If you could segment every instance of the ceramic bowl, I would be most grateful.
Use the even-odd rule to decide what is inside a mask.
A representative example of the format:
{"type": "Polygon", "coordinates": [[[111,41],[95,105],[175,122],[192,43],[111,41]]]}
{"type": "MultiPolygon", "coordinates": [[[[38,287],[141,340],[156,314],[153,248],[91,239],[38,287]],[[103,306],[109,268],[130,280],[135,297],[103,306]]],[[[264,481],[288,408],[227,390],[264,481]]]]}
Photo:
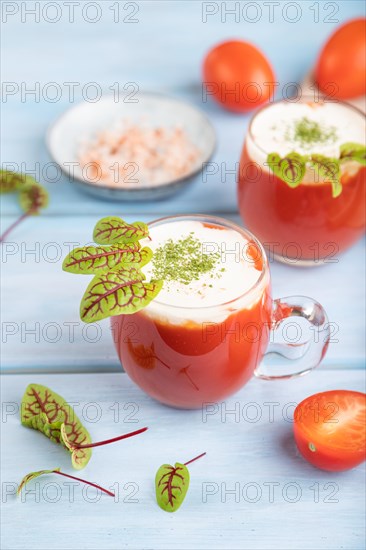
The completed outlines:
{"type": "Polygon", "coordinates": [[[69,177],[72,182],[82,190],[102,199],[128,201],[151,200],[165,198],[177,192],[192,182],[212,156],[216,145],[215,132],[211,123],[204,113],[195,107],[181,100],[159,94],[149,93],[139,93],[134,97],[126,97],[117,102],[113,95],[106,96],[96,103],[82,102],[70,108],[55,121],[48,131],[46,140],[48,149],[52,158],[69,177]],[[101,182],[93,183],[84,177],[78,158],[81,144],[92,140],[99,132],[114,127],[119,120],[126,120],[133,124],[143,121],[144,125],[169,128],[180,127],[184,130],[188,138],[199,151],[199,157],[190,170],[185,176],[160,184],[151,185],[142,182],[131,185],[105,183],[101,182]]]}

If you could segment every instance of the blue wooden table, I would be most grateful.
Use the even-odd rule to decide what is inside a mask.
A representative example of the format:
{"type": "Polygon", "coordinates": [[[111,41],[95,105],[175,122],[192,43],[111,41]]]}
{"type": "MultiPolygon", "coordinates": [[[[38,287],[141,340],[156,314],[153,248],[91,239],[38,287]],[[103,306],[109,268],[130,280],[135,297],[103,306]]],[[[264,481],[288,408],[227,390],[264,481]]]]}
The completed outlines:
{"type": "MultiPolygon", "coordinates": [[[[23,171],[34,171],[50,193],[50,208],[38,218],[28,219],[14,231],[1,248],[2,276],[2,399],[5,403],[1,439],[3,494],[2,534],[3,548],[103,548],[203,549],[207,548],[364,549],[364,466],[343,474],[327,474],[311,468],[297,455],[291,435],[291,423],[282,414],[283,408],[315,392],[333,388],[364,390],[365,247],[362,241],[331,264],[308,271],[271,263],[274,296],[302,294],[314,297],[325,306],[334,329],[333,340],[322,366],[306,378],[277,384],[253,381],[224,405],[242,409],[253,400],[265,411],[264,402],[280,402],[279,413],[271,423],[265,413],[257,423],[231,417],[223,422],[219,414],[204,423],[201,412],[181,412],[162,407],[145,397],[122,372],[113,347],[108,321],[88,329],[78,320],[78,303],[86,280],[61,272],[61,262],[72,243],[89,243],[94,222],[105,214],[117,214],[129,220],[150,220],[167,214],[202,212],[219,214],[240,223],[236,206],[235,173],[249,117],[229,114],[201,97],[200,68],[204,53],[217,41],[234,37],[252,41],[266,53],[275,68],[281,90],[289,82],[299,82],[313,64],[320,46],[338,22],[363,14],[364,2],[279,2],[272,15],[264,2],[99,2],[94,9],[82,1],[72,9],[61,1],[54,7],[41,2],[2,2],[2,79],[5,84],[2,107],[2,164],[23,171]],[[139,90],[165,91],[203,108],[218,133],[218,147],[213,160],[220,170],[214,175],[203,173],[185,193],[167,201],[129,204],[104,203],[78,192],[66,178],[47,170],[50,159],[45,147],[45,132],[52,121],[74,102],[82,100],[86,93],[110,93],[118,81],[120,87],[132,82],[139,90]],[[58,466],[71,472],[66,455],[40,435],[23,429],[8,403],[18,403],[29,380],[49,385],[71,401],[96,402],[105,413],[100,421],[88,426],[95,440],[130,429],[122,417],[116,425],[110,406],[132,402],[138,407],[138,427],[147,424],[151,428],[144,439],[97,451],[84,476],[108,486],[117,483],[123,496],[115,503],[104,497],[92,505],[77,486],[73,503],[65,485],[50,487],[50,496],[42,497],[42,487],[54,479],[40,480],[38,501],[29,494],[25,502],[15,500],[10,489],[27,471],[58,466]],[[186,503],[176,515],[165,515],[154,503],[152,480],[156,469],[163,462],[187,459],[205,449],[209,455],[191,468],[192,486],[186,503]],[[237,3],[241,10],[235,15],[224,12],[237,3]],[[277,483],[272,501],[269,491],[271,483],[277,483]],[[52,504],[52,496],[60,490],[60,498],[52,504]],[[291,502],[300,486],[301,498],[291,502]],[[52,101],[55,89],[60,97],[52,101]],[[233,489],[241,494],[225,494],[233,489]],[[254,491],[262,491],[256,501],[254,491]],[[137,497],[130,495],[137,486],[137,497]]],[[[5,196],[1,204],[2,231],[20,214],[15,197],[5,196]]]]}

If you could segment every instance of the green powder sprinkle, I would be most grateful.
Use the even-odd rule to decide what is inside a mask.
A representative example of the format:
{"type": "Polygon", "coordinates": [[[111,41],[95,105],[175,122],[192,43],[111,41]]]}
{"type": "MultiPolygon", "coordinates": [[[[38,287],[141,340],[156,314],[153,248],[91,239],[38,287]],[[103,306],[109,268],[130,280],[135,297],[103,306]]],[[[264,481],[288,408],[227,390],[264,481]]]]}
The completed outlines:
{"type": "MultiPolygon", "coordinates": [[[[188,286],[193,280],[199,280],[202,275],[214,271],[221,257],[220,252],[211,252],[207,253],[203,251],[202,242],[193,236],[193,231],[188,236],[179,240],[175,241],[171,239],[167,240],[165,244],[157,248],[154,252],[152,263],[152,275],[154,279],[162,279],[166,282],[178,282],[188,286]]],[[[210,278],[214,278],[214,273],[212,273],[210,278]]],[[[222,275],[216,274],[217,278],[222,275]]]]}
{"type": "Polygon", "coordinates": [[[314,144],[319,143],[334,143],[337,138],[336,127],[321,125],[318,122],[311,120],[307,117],[303,117],[303,118],[296,120],[291,128],[287,128],[285,135],[286,139],[297,143],[304,147],[309,147],[314,144]]]}

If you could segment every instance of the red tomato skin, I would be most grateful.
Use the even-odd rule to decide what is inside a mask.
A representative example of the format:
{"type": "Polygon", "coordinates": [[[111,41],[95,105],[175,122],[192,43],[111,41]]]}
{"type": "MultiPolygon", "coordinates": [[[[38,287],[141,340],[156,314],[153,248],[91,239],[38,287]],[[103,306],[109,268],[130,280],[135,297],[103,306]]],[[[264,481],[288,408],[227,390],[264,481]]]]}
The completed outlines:
{"type": "Polygon", "coordinates": [[[318,59],[315,70],[315,79],[321,91],[331,98],[346,99],[366,95],[366,18],[357,18],[349,21],[338,28],[330,37],[323,48],[318,59]],[[338,86],[338,90],[333,90],[332,83],[334,83],[338,86]]]}
{"type": "Polygon", "coordinates": [[[208,94],[212,96],[222,107],[232,112],[243,113],[250,111],[267,102],[274,95],[276,80],[271,65],[263,53],[252,44],[238,40],[224,42],[216,46],[209,51],[204,60],[202,69],[203,77],[203,83],[214,86],[216,90],[208,90],[208,94]],[[236,93],[229,93],[235,89],[236,93]],[[249,83],[255,84],[248,87],[249,83]]]}
{"type": "MultiPolygon", "coordinates": [[[[334,390],[311,395],[296,406],[294,414],[294,422],[293,426],[295,441],[302,456],[315,467],[323,470],[336,472],[351,469],[363,463],[366,459],[366,452],[365,437],[360,437],[359,448],[351,448],[342,443],[342,433],[335,432],[327,438],[327,430],[323,432],[322,427],[321,412],[316,413],[320,415],[315,423],[313,411],[308,417],[309,411],[319,410],[319,406],[322,406],[326,417],[329,421],[328,405],[339,405],[338,409],[334,414],[331,421],[338,422],[338,410],[341,418],[343,412],[342,403],[346,400],[355,403],[355,409],[365,411],[366,395],[360,392],[344,390],[334,390]],[[317,429],[314,434],[314,421],[317,429]],[[310,445],[314,446],[316,450],[311,450],[310,445]]],[[[361,422],[350,418],[348,426],[341,423],[342,429],[348,433],[350,428],[362,430],[361,434],[365,435],[365,419],[361,422]]]]}

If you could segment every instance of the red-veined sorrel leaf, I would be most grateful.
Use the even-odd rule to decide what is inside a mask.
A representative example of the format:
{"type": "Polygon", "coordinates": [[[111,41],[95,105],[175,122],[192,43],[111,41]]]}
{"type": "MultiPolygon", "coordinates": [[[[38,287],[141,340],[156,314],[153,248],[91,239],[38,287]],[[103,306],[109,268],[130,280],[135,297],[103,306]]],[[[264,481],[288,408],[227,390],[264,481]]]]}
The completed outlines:
{"type": "MultiPolygon", "coordinates": [[[[68,440],[77,445],[87,444],[91,443],[91,438],[89,433],[79,420],[73,409],[61,396],[44,386],[37,384],[31,384],[26,388],[21,405],[21,422],[23,425],[40,431],[50,439],[65,446],[64,442],[61,436],[61,427],[67,435],[68,440]]],[[[91,455],[91,449],[82,449],[77,458],[78,469],[84,467],[90,459],[91,455]]]]}
{"type": "Polygon", "coordinates": [[[46,208],[49,200],[47,191],[40,185],[35,182],[28,184],[24,185],[20,190],[19,199],[20,204],[23,210],[30,215],[38,215],[41,209],[46,208]]]}
{"type": "Polygon", "coordinates": [[[93,234],[94,241],[99,244],[112,244],[139,240],[148,236],[148,226],[142,222],[136,222],[132,224],[127,224],[125,221],[118,217],[105,217],[97,222],[93,234]]]}
{"type": "Polygon", "coordinates": [[[175,466],[167,464],[162,465],[158,470],[156,474],[155,481],[156,496],[158,505],[165,511],[170,512],[176,512],[183,502],[189,487],[190,477],[187,465],[204,456],[207,453],[202,453],[202,454],[192,459],[184,464],[180,463],[175,463],[175,466]]]}
{"type": "Polygon", "coordinates": [[[287,156],[282,158],[276,153],[270,153],[267,158],[267,163],[274,174],[292,188],[297,187],[302,182],[306,169],[306,157],[303,156],[295,152],[290,152],[287,156]]]}
{"type": "Polygon", "coordinates": [[[21,418],[22,424],[28,427],[39,430],[56,443],[60,443],[71,453],[72,465],[77,469],[83,469],[89,461],[92,453],[92,448],[108,444],[137,435],[146,431],[147,427],[100,442],[92,443],[91,438],[88,432],[83,426],[72,409],[63,398],[48,388],[37,384],[30,384],[27,388],[22,400],[21,413],[21,418]]]}
{"type": "Polygon", "coordinates": [[[36,478],[43,475],[52,474],[56,474],[67,478],[72,479],[93,487],[113,497],[116,495],[114,493],[98,485],[80,478],[61,472],[59,467],[51,470],[43,470],[30,473],[23,477],[21,481],[17,490],[17,494],[19,495],[21,491],[27,483],[36,478]]]}
{"type": "Polygon", "coordinates": [[[176,463],[174,467],[168,464],[162,465],[157,471],[155,480],[156,496],[158,504],[162,509],[169,512],[177,511],[183,502],[189,487],[190,476],[187,468],[184,464],[176,463]]]}
{"type": "Polygon", "coordinates": [[[87,289],[82,299],[80,310],[81,319],[86,322],[94,322],[105,318],[111,316],[122,314],[132,314],[147,306],[157,295],[162,287],[163,281],[157,280],[153,280],[148,283],[144,282],[145,276],[141,271],[133,267],[127,267],[112,271],[108,271],[94,277],[87,289]]]}
{"type": "Polygon", "coordinates": [[[28,175],[18,174],[14,172],[4,171],[0,171],[1,193],[11,192],[14,191],[19,193],[19,200],[21,208],[24,210],[24,214],[13,223],[0,237],[0,242],[3,242],[8,235],[22,220],[31,215],[38,215],[40,210],[48,205],[48,193],[34,178],[28,175]]]}
{"type": "Polygon", "coordinates": [[[361,144],[348,142],[340,146],[340,160],[344,162],[347,161],[356,161],[365,166],[366,164],[366,147],[361,144]]]}
{"type": "Polygon", "coordinates": [[[123,440],[140,434],[144,432],[149,428],[145,427],[138,430],[125,434],[103,441],[86,444],[79,445],[72,442],[69,438],[63,424],[61,427],[61,438],[66,447],[68,448],[72,455],[72,464],[76,469],[80,469],[84,467],[84,463],[85,459],[83,457],[82,451],[88,450],[95,447],[102,446],[123,440]]]}
{"type": "Polygon", "coordinates": [[[75,469],[83,469],[86,465],[90,459],[91,453],[91,449],[89,448],[85,449],[76,447],[69,437],[66,428],[65,424],[62,424],[60,428],[60,437],[63,444],[71,453],[71,458],[72,464],[75,469]]]}
{"type": "Polygon", "coordinates": [[[32,480],[42,475],[51,474],[55,472],[59,472],[61,468],[55,468],[57,469],[47,470],[42,470],[34,472],[32,472],[24,476],[21,481],[19,485],[17,490],[17,494],[19,495],[25,485],[32,480]]]}
{"type": "Polygon", "coordinates": [[[140,243],[137,241],[122,245],[102,246],[89,246],[76,248],[68,254],[63,263],[63,270],[69,272],[77,274],[91,274],[113,269],[117,267],[128,266],[135,266],[142,267],[148,263],[151,259],[153,254],[151,248],[145,247],[140,250],[140,243]]]}
{"type": "Polygon", "coordinates": [[[134,313],[145,307],[155,298],[162,288],[163,281],[159,280],[145,281],[145,276],[140,269],[151,260],[153,254],[151,249],[147,247],[140,249],[139,240],[148,236],[148,226],[141,222],[136,222],[130,225],[116,217],[109,217],[99,220],[94,230],[94,238],[100,245],[108,244],[112,246],[88,246],[74,249],[64,260],[63,270],[80,274],[92,274],[96,275],[87,288],[80,305],[80,318],[87,323],[94,322],[111,316],[134,313]]]}
{"type": "Polygon", "coordinates": [[[276,176],[277,176],[287,183],[291,187],[295,187],[300,184],[304,176],[306,169],[306,163],[309,162],[309,164],[321,178],[332,184],[332,195],[334,199],[341,194],[342,190],[340,163],[348,161],[356,161],[366,167],[366,147],[358,143],[348,142],[340,146],[340,154],[339,159],[313,153],[308,156],[303,156],[295,152],[290,153],[285,157],[281,159],[277,153],[270,153],[267,158],[267,163],[276,176]]]}
{"type": "Polygon", "coordinates": [[[309,160],[311,165],[314,169],[320,178],[322,178],[327,182],[331,183],[332,187],[332,193],[333,199],[337,197],[341,194],[342,190],[342,185],[340,179],[340,163],[338,159],[334,158],[330,158],[322,155],[312,154],[309,160]]]}
{"type": "Polygon", "coordinates": [[[0,170],[0,193],[8,193],[18,191],[26,182],[30,182],[30,180],[36,181],[29,176],[26,176],[22,174],[11,171],[5,170],[0,170]]]}

